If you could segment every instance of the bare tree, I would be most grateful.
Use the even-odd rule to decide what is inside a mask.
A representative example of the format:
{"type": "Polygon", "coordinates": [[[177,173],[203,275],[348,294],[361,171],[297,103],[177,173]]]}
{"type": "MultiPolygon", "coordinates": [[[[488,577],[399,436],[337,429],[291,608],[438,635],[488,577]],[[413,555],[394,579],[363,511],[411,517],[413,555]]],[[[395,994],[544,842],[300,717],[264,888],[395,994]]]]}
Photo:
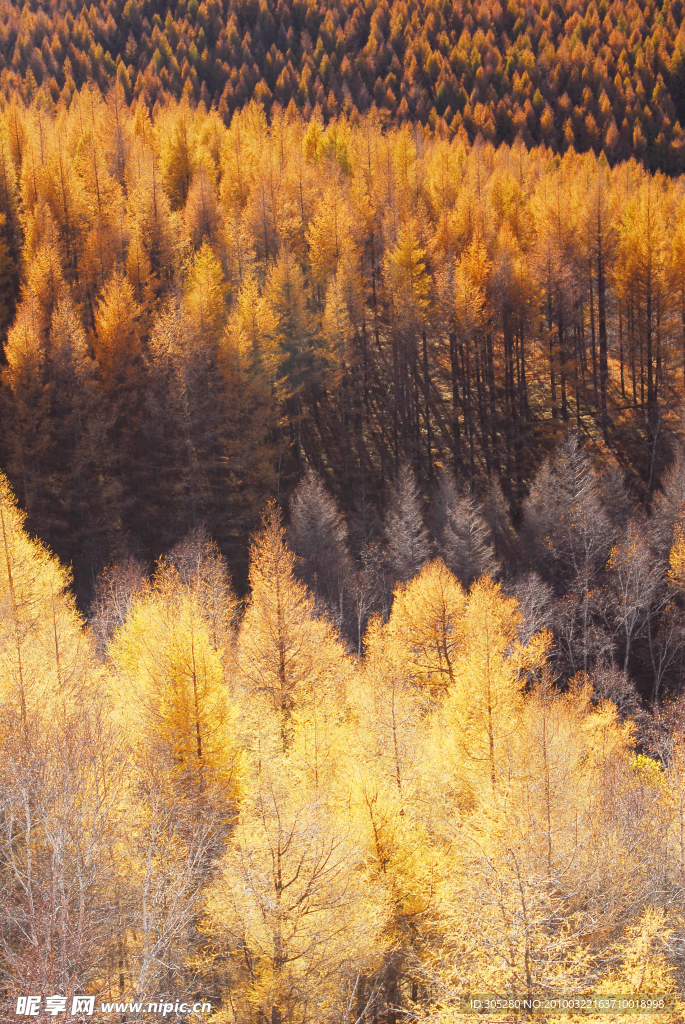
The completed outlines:
{"type": "Polygon", "coordinates": [[[597,665],[592,674],[592,683],[596,697],[601,701],[611,701],[616,707],[622,720],[630,718],[634,721],[641,721],[645,717],[638,692],[635,683],[625,671],[620,671],[611,661],[597,665]]]}
{"type": "Polygon", "coordinates": [[[130,609],[141,590],[146,576],[143,564],[134,558],[130,557],[125,560],[106,567],[100,574],[96,583],[89,622],[96,641],[96,649],[101,658],[104,658],[108,643],[116,629],[122,626],[130,609]]]}
{"type": "Polygon", "coordinates": [[[654,496],[649,524],[652,541],[655,551],[662,560],[666,563],[673,541],[675,523],[679,513],[685,506],[685,450],[681,445],[676,452],[674,460],[661,481],[661,488],[654,496]]]}
{"type": "Polygon", "coordinates": [[[606,645],[604,625],[596,621],[599,611],[597,593],[616,532],[606,513],[595,469],[588,455],[581,447],[577,435],[570,435],[542,465],[533,483],[524,507],[522,538],[524,548],[530,551],[536,568],[566,597],[565,603],[558,608],[557,623],[565,638],[572,669],[587,671],[590,663],[606,645]]]}
{"type": "Polygon", "coordinates": [[[496,557],[500,562],[513,563],[518,559],[518,539],[512,524],[509,504],[502,490],[499,478],[491,474],[482,492],[481,503],[482,513],[489,529],[496,557]]]}
{"type": "Polygon", "coordinates": [[[444,473],[435,499],[433,516],[438,552],[450,569],[465,587],[470,586],[474,579],[486,573],[495,578],[499,573],[500,565],[495,553],[490,528],[483,514],[482,508],[472,494],[459,492],[451,473],[444,473]]]}
{"type": "Polygon", "coordinates": [[[320,477],[310,468],[296,489],[291,499],[288,537],[291,548],[298,557],[297,572],[301,579],[307,584],[323,607],[330,612],[339,627],[343,624],[345,597],[350,585],[351,562],[348,550],[348,531],[344,518],[335,500],[327,491],[320,477]]]}
{"type": "Polygon", "coordinates": [[[544,630],[553,630],[554,595],[552,587],[541,579],[537,572],[529,572],[517,578],[511,590],[512,594],[518,601],[521,614],[521,624],[519,628],[520,637],[523,643],[527,643],[533,635],[544,630]]]}
{"type": "Polygon", "coordinates": [[[352,591],[355,619],[357,654],[361,655],[364,632],[370,615],[375,611],[381,611],[386,619],[390,610],[391,597],[387,583],[382,549],[376,544],[366,543],[362,549],[360,557],[360,563],[356,568],[352,581],[352,591]]]}
{"type": "Polygon", "coordinates": [[[661,566],[655,557],[646,535],[645,524],[637,519],[633,519],[627,524],[618,543],[612,550],[608,565],[609,569],[609,581],[606,591],[611,617],[623,643],[623,673],[627,672],[629,666],[632,642],[645,628],[658,589],[664,585],[664,574],[661,566]]]}
{"type": "Polygon", "coordinates": [[[430,556],[430,539],[425,525],[421,499],[412,470],[405,464],[400,469],[384,524],[388,547],[388,557],[390,569],[394,581],[405,582],[412,578],[430,556]]]}

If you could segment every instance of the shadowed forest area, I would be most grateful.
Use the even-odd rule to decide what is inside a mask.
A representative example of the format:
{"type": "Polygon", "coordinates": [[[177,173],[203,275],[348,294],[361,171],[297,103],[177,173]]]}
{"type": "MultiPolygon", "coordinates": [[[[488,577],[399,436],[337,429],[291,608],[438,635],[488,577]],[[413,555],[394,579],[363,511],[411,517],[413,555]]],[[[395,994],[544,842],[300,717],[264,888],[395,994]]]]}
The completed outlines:
{"type": "Polygon", "coordinates": [[[677,447],[685,366],[685,209],[682,179],[650,174],[633,160],[610,168],[603,157],[468,142],[416,127],[383,130],[375,116],[328,124],[277,113],[269,125],[261,108],[252,103],[226,126],[217,112],[173,100],[150,116],[144,104],[128,107],[117,85],[104,98],[87,86],[55,114],[15,100],[4,109],[0,138],[4,344],[0,461],[28,517],[28,527],[73,568],[83,608],[101,567],[130,556],[152,562],[200,525],[227,556],[240,591],[246,584],[248,539],[268,498],[284,505],[308,465],[316,469],[340,502],[351,529],[355,557],[377,538],[399,470],[408,464],[426,500],[446,469],[464,486],[521,526],[526,496],[544,457],[573,430],[591,456],[613,466],[646,510],[677,447]]]}

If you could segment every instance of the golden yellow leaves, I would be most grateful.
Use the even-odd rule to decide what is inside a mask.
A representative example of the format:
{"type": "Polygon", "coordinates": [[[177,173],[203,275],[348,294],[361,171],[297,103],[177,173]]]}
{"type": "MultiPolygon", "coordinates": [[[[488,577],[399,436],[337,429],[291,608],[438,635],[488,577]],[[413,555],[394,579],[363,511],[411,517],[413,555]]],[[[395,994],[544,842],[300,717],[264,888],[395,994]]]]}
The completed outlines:
{"type": "Polygon", "coordinates": [[[8,716],[15,719],[14,729],[21,722],[26,732],[40,729],[73,713],[97,674],[94,670],[92,646],[86,636],[72,596],[68,592],[70,575],[40,542],[30,539],[24,529],[25,515],[19,511],[6,479],[0,473],[0,699],[8,716]]]}
{"type": "Polygon", "coordinates": [[[225,283],[221,265],[207,242],[203,242],[201,247],[194,257],[186,285],[185,303],[190,323],[199,336],[204,339],[217,339],[224,324],[226,312],[225,299],[225,283]]]}
{"type": "Polygon", "coordinates": [[[430,289],[430,280],[426,267],[426,248],[422,241],[418,221],[412,217],[400,229],[395,247],[387,253],[386,267],[394,301],[402,307],[407,307],[407,311],[420,321],[424,318],[427,312],[430,289]]]}
{"type": "Polygon", "coordinates": [[[357,258],[354,236],[355,228],[353,213],[349,205],[349,200],[339,183],[335,181],[325,189],[320,203],[307,229],[306,236],[308,244],[313,278],[317,285],[325,289],[329,279],[340,272],[349,274],[357,258]]]}
{"type": "Polygon", "coordinates": [[[426,565],[415,578],[395,591],[392,611],[385,633],[389,656],[396,664],[405,666],[416,685],[426,687],[430,690],[445,690],[455,683],[456,661],[464,640],[462,627],[467,598],[460,584],[440,559],[426,565]]]}
{"type": "Polygon", "coordinates": [[[107,282],[95,314],[95,340],[94,345],[97,358],[109,377],[114,377],[133,361],[140,350],[138,323],[140,308],[134,297],[132,286],[128,278],[119,271],[115,271],[107,282]]]}
{"type": "Polygon", "coordinates": [[[683,514],[681,510],[675,525],[673,543],[669,555],[669,571],[668,576],[669,580],[675,587],[682,588],[685,586],[685,531],[683,527],[683,514]]]}
{"type": "Polygon", "coordinates": [[[294,575],[294,557],[285,544],[284,533],[276,511],[272,507],[264,518],[262,530],[252,545],[250,573],[251,596],[241,626],[238,642],[238,662],[240,674],[255,697],[262,700],[279,717],[283,749],[287,749],[293,741],[294,715],[306,705],[327,693],[333,699],[342,697],[340,690],[346,671],[343,650],[330,625],[315,615],[313,599],[294,575]]]}
{"type": "MultiPolygon", "coordinates": [[[[681,1019],[682,1003],[675,997],[677,986],[673,965],[669,962],[668,953],[671,937],[675,929],[666,912],[660,907],[647,906],[642,912],[638,921],[627,929],[625,937],[612,946],[611,952],[620,964],[596,989],[597,995],[623,996],[629,999],[664,1000],[667,1009],[653,1018],[661,1024],[672,1024],[681,1019]]],[[[599,1016],[588,1018],[594,1022],[607,1018],[599,1016]]]]}
{"type": "MultiPolygon", "coordinates": [[[[167,962],[184,978],[200,970],[225,992],[223,1019],[342,1020],[352,998],[361,1007],[388,964],[402,963],[406,1007],[436,1007],[432,1020],[458,1019],[459,998],[465,991],[667,993],[675,990],[667,945],[677,919],[652,908],[655,880],[682,878],[683,732],[672,729],[660,763],[635,750],[633,727],[620,721],[615,705],[596,699],[589,676],[579,675],[563,693],[550,681],[550,638],[542,632],[524,643],[519,604],[484,575],[466,592],[440,559],[426,564],[414,578],[397,588],[388,621],[371,620],[364,657],[352,659],[298,577],[277,512],[271,508],[252,546],[249,596],[242,620],[236,627],[236,603],[216,549],[197,540],[174,552],[140,593],[108,647],[108,729],[127,756],[111,804],[117,817],[102,862],[113,863],[106,890],[124,920],[114,937],[124,950],[122,969],[113,953],[112,985],[121,969],[128,992],[160,982],[167,962]]],[[[6,483],[0,479],[0,684],[9,722],[40,721],[81,711],[72,694],[90,694],[98,674],[84,628],[64,592],[69,577],[41,546],[29,540],[6,483]]]]}
{"type": "Polygon", "coordinates": [[[169,787],[180,797],[199,799],[221,796],[228,809],[235,802],[239,789],[239,754],[234,733],[234,715],[224,681],[222,654],[213,643],[204,610],[191,588],[182,585],[173,571],[168,569],[161,573],[134,606],[125,624],[112,639],[109,652],[114,675],[113,696],[121,729],[131,747],[139,751],[144,761],[155,762],[157,770],[167,773],[169,787]]]}

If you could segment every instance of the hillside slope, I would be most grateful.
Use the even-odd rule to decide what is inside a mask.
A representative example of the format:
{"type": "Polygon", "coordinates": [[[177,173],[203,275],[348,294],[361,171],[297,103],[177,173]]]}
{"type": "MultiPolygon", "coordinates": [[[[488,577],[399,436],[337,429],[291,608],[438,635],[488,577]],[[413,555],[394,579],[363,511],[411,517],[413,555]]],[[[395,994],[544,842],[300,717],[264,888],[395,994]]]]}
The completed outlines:
{"type": "Polygon", "coordinates": [[[227,114],[254,97],[263,100],[268,113],[273,103],[294,104],[307,115],[318,106],[325,117],[377,108],[395,119],[434,123],[441,119],[454,132],[463,126],[472,140],[479,134],[494,142],[511,142],[519,134],[527,144],[544,143],[563,153],[567,148],[604,150],[612,162],[635,155],[652,168],[676,173],[685,167],[683,124],[685,113],[685,36],[682,3],[565,1],[503,4],[438,0],[328,0],[246,0],[181,0],[176,4],[139,0],[111,0],[89,5],[76,0],[15,3],[0,4],[0,86],[6,97],[19,88],[28,100],[42,87],[52,101],[69,100],[75,88],[92,78],[104,89],[118,76],[130,98],[141,96],[151,104],[164,95],[188,93],[227,114]]]}

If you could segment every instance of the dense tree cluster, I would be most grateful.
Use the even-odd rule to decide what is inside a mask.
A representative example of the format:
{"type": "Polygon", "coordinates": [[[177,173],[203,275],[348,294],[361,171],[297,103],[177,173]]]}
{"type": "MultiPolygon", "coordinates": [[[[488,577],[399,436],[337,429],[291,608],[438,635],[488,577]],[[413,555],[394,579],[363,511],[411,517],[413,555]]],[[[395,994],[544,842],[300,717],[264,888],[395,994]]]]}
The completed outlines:
{"type": "Polygon", "coordinates": [[[453,133],[463,126],[470,137],[511,143],[519,134],[527,144],[546,144],[559,153],[571,148],[605,152],[611,161],[635,155],[653,168],[681,171],[685,166],[685,41],[682,0],[579,1],[490,3],[438,0],[338,0],[334,3],[315,0],[244,2],[180,0],[173,5],[146,0],[103,0],[99,3],[4,1],[0,7],[1,88],[7,97],[18,91],[30,102],[38,90],[49,100],[69,102],[75,90],[92,79],[104,90],[116,79],[126,89],[127,99],[140,98],[150,106],[160,99],[184,95],[217,106],[223,118],[256,96],[268,108],[293,105],[308,117],[317,107],[326,118],[378,109],[393,119],[441,124],[453,133]]]}
{"type": "MultiPolygon", "coordinates": [[[[354,123],[276,114],[270,125],[256,103],[234,116],[228,129],[216,111],[173,101],[150,116],[143,102],[129,107],[119,85],[105,96],[87,86],[57,113],[11,101],[0,122],[0,271],[5,329],[0,462],[25,509],[30,529],[75,570],[81,598],[103,564],[130,556],[155,560],[192,529],[204,524],[245,585],[247,540],[267,497],[283,501],[311,464],[342,498],[356,552],[374,545],[374,523],[389,503],[406,462],[426,495],[443,468],[492,495],[495,482],[517,518],[539,461],[569,429],[614,452],[648,506],[679,429],[678,404],[685,372],[685,203],[682,180],[650,174],[633,160],[610,169],[603,157],[468,142],[409,126],[385,131],[372,114],[354,123]]],[[[414,575],[412,558],[397,579],[414,575]]]]}
{"type": "Polygon", "coordinates": [[[129,562],[102,575],[89,627],[77,615],[67,573],[45,547],[30,539],[6,481],[0,476],[0,979],[5,995],[93,992],[101,1000],[170,1002],[197,991],[214,1006],[210,1020],[230,1024],[388,1024],[406,1018],[440,1024],[461,1020],[460,998],[477,993],[524,996],[590,994],[667,999],[657,1024],[682,1020],[685,841],[685,709],[682,698],[643,710],[624,668],[647,635],[662,659],[681,658],[684,645],[685,545],[682,472],[674,473],[648,529],[629,507],[619,530],[618,489],[607,470],[598,472],[571,438],[543,469],[525,509],[529,544],[568,593],[559,600],[539,577],[518,579],[518,599],[494,579],[502,570],[482,508],[446,478],[435,509],[437,541],[427,531],[410,471],[401,473],[380,573],[392,591],[384,613],[369,617],[361,655],[352,654],[323,608],[382,601],[380,575],[352,567],[343,518],[316,476],[305,477],[293,499],[292,528],[302,558],[291,552],[275,505],[268,508],[251,544],[248,595],[239,607],[218,548],[197,530],[169,552],[149,578],[129,562]],[[597,640],[601,604],[606,635],[597,640]]]}
{"type": "Polygon", "coordinates": [[[465,994],[665,997],[658,1024],[677,1024],[685,1012],[685,444],[685,179],[663,173],[685,170],[685,35],[682,2],[450,3],[185,2],[0,3],[0,760],[0,994],[90,994],[109,1002],[172,1002],[198,992],[219,1024],[455,1024],[465,994]]]}
{"type": "MultiPolygon", "coordinates": [[[[570,433],[543,462],[524,501],[519,526],[514,525],[499,485],[493,480],[477,491],[457,484],[451,471],[443,471],[425,502],[418,490],[413,472],[405,463],[384,516],[360,550],[355,521],[347,523],[336,500],[311,470],[297,486],[289,503],[289,542],[296,555],[295,574],[312,591],[318,612],[333,620],[350,649],[362,654],[365,629],[374,615],[390,620],[399,599],[397,589],[417,577],[431,560],[438,557],[465,590],[485,575],[499,582],[519,601],[526,637],[545,629],[554,641],[547,653],[548,668],[563,681],[591,671],[595,686],[622,708],[636,714],[640,696],[657,705],[664,694],[680,693],[685,665],[685,620],[682,612],[685,575],[685,451],[680,446],[648,514],[628,489],[616,461],[606,454],[596,458],[570,433]]],[[[116,571],[127,579],[131,568],[124,562],[116,571]]]]}

